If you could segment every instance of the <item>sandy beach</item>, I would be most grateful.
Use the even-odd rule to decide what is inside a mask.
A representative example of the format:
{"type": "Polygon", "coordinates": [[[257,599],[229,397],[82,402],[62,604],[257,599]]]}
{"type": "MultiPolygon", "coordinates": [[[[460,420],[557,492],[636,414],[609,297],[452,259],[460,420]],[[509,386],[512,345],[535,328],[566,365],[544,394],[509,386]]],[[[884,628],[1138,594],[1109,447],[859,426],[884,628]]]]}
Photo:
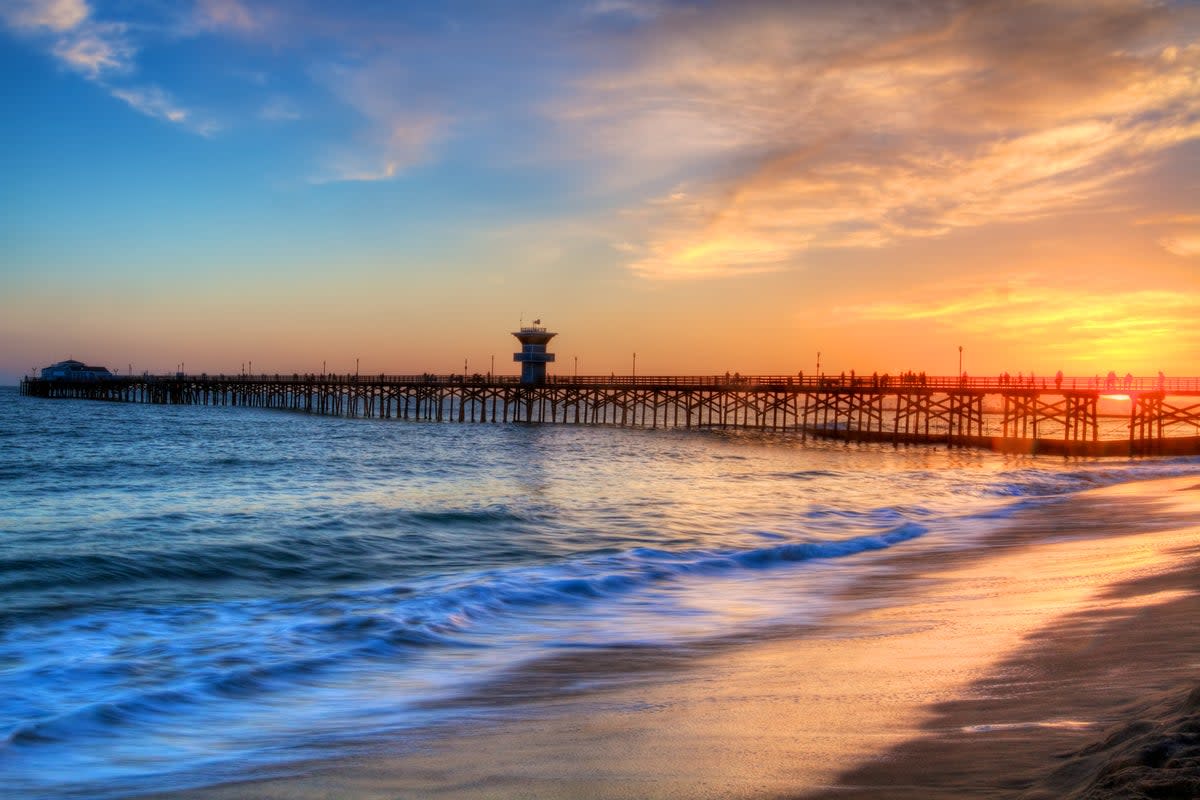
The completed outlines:
{"type": "Polygon", "coordinates": [[[1193,477],[1127,484],[1066,497],[1047,506],[1018,512],[970,548],[925,547],[877,555],[875,577],[847,589],[833,618],[816,627],[781,630],[767,641],[716,640],[682,650],[593,650],[545,661],[481,689],[495,710],[467,722],[376,746],[366,757],[305,764],[289,775],[171,794],[188,800],[455,797],[647,798],[1050,797],[1194,797],[1200,794],[1200,639],[1195,626],[1200,598],[1200,492],[1193,477]]]}

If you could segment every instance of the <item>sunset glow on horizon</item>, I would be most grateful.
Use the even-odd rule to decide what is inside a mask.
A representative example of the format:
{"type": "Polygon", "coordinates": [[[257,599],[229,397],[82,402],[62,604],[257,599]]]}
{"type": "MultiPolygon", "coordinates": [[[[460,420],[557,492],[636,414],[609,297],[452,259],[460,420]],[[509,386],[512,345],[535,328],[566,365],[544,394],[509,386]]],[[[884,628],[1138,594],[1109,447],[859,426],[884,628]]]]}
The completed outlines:
{"type": "Polygon", "coordinates": [[[888,3],[625,0],[410,5],[211,0],[174,4],[88,0],[0,0],[4,95],[0,232],[0,384],[70,356],[121,371],[232,373],[252,361],[255,371],[392,373],[515,372],[511,330],[539,316],[554,331],[559,374],[629,374],[636,351],[638,374],[787,373],[825,371],[956,373],[981,374],[1200,376],[1200,7],[1180,0],[1078,0],[888,3]]]}

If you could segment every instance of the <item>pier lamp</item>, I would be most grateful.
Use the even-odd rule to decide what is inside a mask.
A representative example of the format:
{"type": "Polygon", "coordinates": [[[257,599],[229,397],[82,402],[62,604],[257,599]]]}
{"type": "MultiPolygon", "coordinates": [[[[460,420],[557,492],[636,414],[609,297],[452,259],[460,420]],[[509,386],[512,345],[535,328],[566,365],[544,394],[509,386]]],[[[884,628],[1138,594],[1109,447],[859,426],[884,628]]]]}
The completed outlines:
{"type": "Polygon", "coordinates": [[[634,351],[632,358],[632,377],[636,378],[636,361],[637,355],[634,351]]]}
{"type": "Polygon", "coordinates": [[[963,346],[959,344],[958,349],[959,355],[958,374],[960,378],[963,373],[963,346]]]}

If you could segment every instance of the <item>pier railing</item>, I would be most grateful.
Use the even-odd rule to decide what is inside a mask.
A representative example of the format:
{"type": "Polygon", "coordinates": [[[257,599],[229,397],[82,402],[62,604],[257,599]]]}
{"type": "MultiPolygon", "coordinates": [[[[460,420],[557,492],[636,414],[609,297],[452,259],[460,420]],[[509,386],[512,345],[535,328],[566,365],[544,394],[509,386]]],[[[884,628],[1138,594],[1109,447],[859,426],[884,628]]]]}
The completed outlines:
{"type": "MultiPolygon", "coordinates": [[[[927,376],[916,374],[787,374],[747,375],[727,373],[695,376],[614,375],[549,375],[545,383],[558,386],[719,387],[738,387],[758,389],[891,389],[966,390],[989,393],[1023,391],[1041,392],[1075,391],[1123,394],[1130,392],[1165,392],[1169,394],[1200,394],[1200,377],[1065,377],[1044,376],[980,377],[927,376]]],[[[317,373],[193,374],[169,374],[115,375],[109,378],[84,380],[176,382],[182,380],[219,380],[224,382],[298,384],[321,382],[341,384],[440,385],[482,384],[491,385],[521,385],[518,375],[466,374],[389,374],[317,373]]]]}

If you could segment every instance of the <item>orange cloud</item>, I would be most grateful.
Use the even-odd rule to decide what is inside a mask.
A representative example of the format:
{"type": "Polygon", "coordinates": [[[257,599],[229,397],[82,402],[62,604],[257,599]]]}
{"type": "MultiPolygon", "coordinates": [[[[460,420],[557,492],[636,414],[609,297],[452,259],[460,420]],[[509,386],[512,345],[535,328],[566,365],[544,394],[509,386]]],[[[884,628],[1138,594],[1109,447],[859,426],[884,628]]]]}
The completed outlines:
{"type": "MultiPolygon", "coordinates": [[[[908,16],[887,13],[887,4],[812,4],[665,17],[647,34],[634,67],[594,76],[581,85],[581,97],[556,110],[560,122],[580,133],[581,141],[644,181],[689,174],[687,184],[626,213],[619,239],[634,245],[628,267],[642,277],[667,279],[723,276],[788,268],[816,248],[876,248],[911,239],[940,237],[956,229],[1038,218],[1067,211],[1107,209],[1145,201],[1123,194],[1127,179],[1144,173],[1179,144],[1200,139],[1200,46],[1192,43],[1200,26],[1195,15],[1139,0],[1111,0],[1102,4],[1054,3],[974,3],[949,13],[930,7],[908,16]]],[[[1172,239],[1176,252],[1191,246],[1172,239]]]]}
{"type": "MultiPolygon", "coordinates": [[[[999,286],[968,282],[917,286],[904,296],[835,308],[831,315],[849,325],[924,325],[927,335],[934,335],[927,327],[933,324],[941,333],[979,343],[974,349],[997,353],[1018,352],[1027,358],[1047,360],[1052,353],[1078,363],[1140,360],[1149,364],[1179,363],[1200,348],[1200,295],[1190,292],[1150,289],[1126,290],[1091,279],[1063,285],[1048,284],[1045,279],[1032,275],[1009,280],[999,286]]],[[[992,362],[1005,363],[993,355],[992,362]]]]}
{"type": "Polygon", "coordinates": [[[8,4],[1,13],[12,28],[25,30],[43,28],[59,32],[71,30],[86,20],[90,14],[90,8],[84,0],[17,0],[8,4]]]}

